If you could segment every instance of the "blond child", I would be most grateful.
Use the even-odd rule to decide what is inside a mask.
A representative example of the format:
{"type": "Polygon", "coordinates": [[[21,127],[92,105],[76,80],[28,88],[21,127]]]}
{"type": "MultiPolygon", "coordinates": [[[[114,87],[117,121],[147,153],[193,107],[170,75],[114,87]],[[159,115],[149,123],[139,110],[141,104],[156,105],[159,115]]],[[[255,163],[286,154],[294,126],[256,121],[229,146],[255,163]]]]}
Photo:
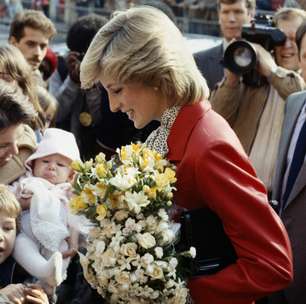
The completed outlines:
{"type": "Polygon", "coordinates": [[[11,256],[15,242],[17,227],[17,218],[21,211],[20,206],[13,193],[11,193],[5,185],[0,184],[0,303],[30,303],[45,304],[49,303],[47,296],[38,286],[32,285],[30,287],[20,283],[18,284],[13,284],[14,272],[16,264],[14,260],[11,256]]]}

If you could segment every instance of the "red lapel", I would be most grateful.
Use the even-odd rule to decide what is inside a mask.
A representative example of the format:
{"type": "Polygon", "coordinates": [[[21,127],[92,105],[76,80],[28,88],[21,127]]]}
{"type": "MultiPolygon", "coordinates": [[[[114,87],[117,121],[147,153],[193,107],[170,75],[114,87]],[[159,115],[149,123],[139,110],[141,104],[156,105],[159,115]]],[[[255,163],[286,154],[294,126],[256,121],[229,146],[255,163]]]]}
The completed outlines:
{"type": "Polygon", "coordinates": [[[179,161],[182,159],[188,139],[195,125],[198,121],[205,113],[211,109],[210,103],[206,101],[197,103],[183,106],[180,111],[174,122],[167,140],[169,151],[166,157],[171,161],[179,161]]]}

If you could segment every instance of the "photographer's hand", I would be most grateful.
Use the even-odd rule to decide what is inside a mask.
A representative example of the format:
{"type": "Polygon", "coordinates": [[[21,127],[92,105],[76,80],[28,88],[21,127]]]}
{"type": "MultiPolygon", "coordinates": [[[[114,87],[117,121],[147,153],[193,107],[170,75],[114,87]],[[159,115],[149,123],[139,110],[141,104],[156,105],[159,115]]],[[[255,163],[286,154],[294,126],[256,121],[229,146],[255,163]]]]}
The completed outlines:
{"type": "Polygon", "coordinates": [[[277,68],[277,64],[276,64],[274,59],[270,53],[260,45],[258,44],[253,43],[252,45],[254,46],[257,52],[258,66],[257,68],[259,73],[267,78],[269,78],[274,70],[277,68]]]}
{"type": "Polygon", "coordinates": [[[224,83],[227,87],[233,88],[237,86],[239,82],[240,78],[240,76],[233,73],[229,70],[228,69],[224,69],[225,80],[224,83]]]}

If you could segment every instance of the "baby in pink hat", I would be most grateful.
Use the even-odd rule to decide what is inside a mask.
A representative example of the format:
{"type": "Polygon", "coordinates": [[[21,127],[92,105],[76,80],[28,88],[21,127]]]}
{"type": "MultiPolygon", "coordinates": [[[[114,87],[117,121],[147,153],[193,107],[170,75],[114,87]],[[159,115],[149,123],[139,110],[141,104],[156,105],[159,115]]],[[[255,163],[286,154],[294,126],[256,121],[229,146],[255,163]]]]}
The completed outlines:
{"type": "Polygon", "coordinates": [[[13,186],[16,196],[19,200],[22,208],[21,223],[21,228],[16,240],[13,256],[20,265],[32,275],[40,280],[51,292],[65,279],[66,271],[70,261],[69,257],[75,253],[78,245],[78,235],[76,221],[74,217],[69,213],[68,204],[71,194],[71,182],[73,178],[73,172],[70,167],[71,161],[80,159],[80,155],[74,135],[71,133],[60,129],[50,128],[45,131],[41,141],[38,145],[36,152],[27,159],[26,164],[29,171],[25,176],[19,179],[13,186]]]}

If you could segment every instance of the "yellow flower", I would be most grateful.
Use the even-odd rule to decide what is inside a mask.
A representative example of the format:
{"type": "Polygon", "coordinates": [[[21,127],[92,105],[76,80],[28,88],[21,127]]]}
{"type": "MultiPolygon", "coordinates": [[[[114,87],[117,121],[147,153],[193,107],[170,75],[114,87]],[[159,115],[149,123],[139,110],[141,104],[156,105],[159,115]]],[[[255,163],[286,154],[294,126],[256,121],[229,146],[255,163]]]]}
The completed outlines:
{"type": "Polygon", "coordinates": [[[81,172],[83,168],[83,164],[82,162],[78,160],[74,160],[71,164],[72,165],[70,165],[72,169],[78,172],[81,172]]]}
{"type": "Polygon", "coordinates": [[[131,147],[132,145],[132,151],[137,154],[140,152],[141,148],[141,144],[137,143],[139,144],[132,143],[131,147]]]}
{"type": "Polygon", "coordinates": [[[177,178],[176,180],[175,174],[176,175],[175,171],[169,168],[166,168],[166,169],[164,173],[168,179],[171,184],[176,182],[177,178]]]}
{"type": "Polygon", "coordinates": [[[77,213],[87,208],[87,204],[86,204],[81,196],[74,196],[70,201],[70,207],[73,212],[77,213]]]}
{"type": "Polygon", "coordinates": [[[93,165],[93,161],[91,158],[90,160],[85,162],[84,165],[84,167],[85,171],[89,171],[92,167],[93,165]]]}
{"type": "Polygon", "coordinates": [[[100,219],[106,218],[105,217],[107,213],[107,209],[104,204],[101,204],[97,206],[96,211],[96,212],[98,216],[97,218],[100,219]]]}
{"type": "Polygon", "coordinates": [[[145,185],[143,188],[144,191],[147,196],[152,199],[156,199],[156,196],[157,188],[155,187],[150,188],[149,186],[145,185]]]}
{"type": "Polygon", "coordinates": [[[96,154],[95,161],[98,163],[103,163],[105,160],[105,154],[101,152],[101,154],[100,152],[97,156],[96,154]]]}
{"type": "Polygon", "coordinates": [[[97,183],[95,187],[95,191],[100,198],[104,198],[107,188],[107,185],[101,182],[100,182],[98,183],[97,183]]]}
{"type": "Polygon", "coordinates": [[[157,174],[156,177],[156,181],[155,179],[157,187],[159,190],[163,190],[165,188],[169,185],[169,181],[167,176],[165,175],[167,174],[157,174]]]}
{"type": "Polygon", "coordinates": [[[120,157],[122,161],[128,160],[127,159],[127,153],[126,148],[127,147],[123,146],[120,151],[120,157]]]}
{"type": "Polygon", "coordinates": [[[106,177],[107,173],[107,169],[104,164],[105,163],[100,163],[96,165],[96,173],[99,178],[101,178],[106,177]]]}
{"type": "Polygon", "coordinates": [[[119,192],[115,192],[111,194],[110,193],[109,198],[111,205],[112,208],[115,209],[119,207],[121,202],[122,202],[121,195],[119,192]]]}
{"type": "Polygon", "coordinates": [[[148,166],[149,162],[148,158],[146,157],[140,157],[139,160],[139,162],[141,170],[143,170],[148,166]]]}
{"type": "Polygon", "coordinates": [[[95,194],[93,190],[93,189],[90,188],[85,186],[85,187],[81,193],[81,196],[87,204],[92,205],[96,203],[97,199],[95,194]]]}
{"type": "Polygon", "coordinates": [[[157,151],[153,151],[153,153],[155,161],[160,161],[162,158],[161,153],[160,155],[157,151]]]}

